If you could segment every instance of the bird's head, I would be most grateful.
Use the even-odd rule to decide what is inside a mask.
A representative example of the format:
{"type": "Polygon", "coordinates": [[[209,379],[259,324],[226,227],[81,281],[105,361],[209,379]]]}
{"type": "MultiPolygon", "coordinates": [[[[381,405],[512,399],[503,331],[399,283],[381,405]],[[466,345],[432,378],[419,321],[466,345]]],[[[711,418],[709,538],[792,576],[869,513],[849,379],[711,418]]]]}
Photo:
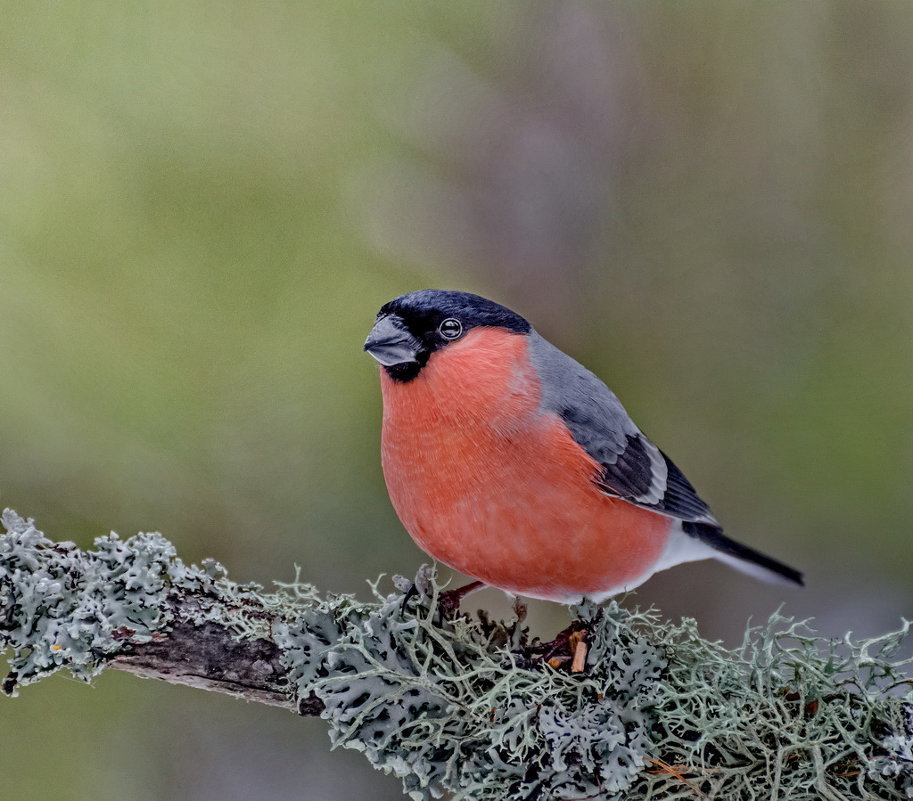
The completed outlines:
{"type": "Polygon", "coordinates": [[[528,334],[532,328],[524,318],[505,307],[477,295],[460,291],[438,290],[420,290],[403,295],[385,304],[380,310],[374,325],[364,345],[365,350],[382,365],[391,378],[399,382],[407,382],[418,376],[435,352],[463,339],[473,329],[481,327],[497,327],[516,334],[528,334]]]}

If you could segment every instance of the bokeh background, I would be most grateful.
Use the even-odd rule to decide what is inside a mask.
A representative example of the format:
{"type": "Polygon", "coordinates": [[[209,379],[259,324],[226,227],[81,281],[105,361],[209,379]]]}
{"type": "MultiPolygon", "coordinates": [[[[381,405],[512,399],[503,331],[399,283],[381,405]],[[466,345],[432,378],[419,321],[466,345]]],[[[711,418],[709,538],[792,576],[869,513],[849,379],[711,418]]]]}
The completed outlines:
{"type": "MultiPolygon", "coordinates": [[[[711,563],[676,569],[652,580],[636,596],[672,616],[695,615],[708,635],[735,641],[750,616],[761,620],[780,605],[831,635],[894,628],[913,600],[913,4],[604,3],[100,2],[12,2],[0,6],[0,503],[35,518],[48,535],[85,544],[106,531],[162,530],[187,560],[218,557],[238,580],[291,580],[294,564],[322,588],[366,593],[365,578],[414,571],[424,558],[403,533],[387,501],[378,463],[380,405],[375,367],[360,348],[378,306],[399,293],[428,286],[472,289],[513,307],[611,383],[642,427],[683,467],[733,534],[808,571],[806,591],[760,585],[711,563]]],[[[89,687],[61,676],[0,702],[0,798],[113,801],[401,798],[397,780],[375,775],[355,752],[330,753],[322,723],[216,696],[110,673],[89,687]]],[[[545,634],[566,622],[564,610],[534,603],[532,618],[545,634]]],[[[497,608],[497,592],[474,597],[497,608]]]]}

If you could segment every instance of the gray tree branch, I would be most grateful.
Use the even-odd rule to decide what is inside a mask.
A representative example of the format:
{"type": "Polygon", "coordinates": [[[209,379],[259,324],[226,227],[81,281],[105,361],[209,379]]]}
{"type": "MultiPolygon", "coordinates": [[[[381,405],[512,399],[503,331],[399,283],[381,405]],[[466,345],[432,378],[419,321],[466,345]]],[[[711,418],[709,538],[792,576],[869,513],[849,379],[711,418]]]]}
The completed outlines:
{"type": "Polygon", "coordinates": [[[372,602],[320,592],[296,581],[269,592],[256,585],[231,582],[218,562],[186,566],[161,534],[139,534],[124,541],[113,535],[97,539],[91,551],[48,539],[32,523],[7,510],[0,542],[0,649],[10,651],[10,668],[1,688],[10,695],[60,669],[87,681],[109,667],[323,717],[333,743],[360,750],[377,768],[399,776],[410,796],[421,801],[449,792],[466,801],[526,801],[717,798],[732,799],[908,799],[913,797],[913,715],[905,660],[896,656],[910,628],[865,641],[820,639],[804,625],[776,615],[765,626],[749,630],[741,648],[730,650],[701,638],[693,621],[667,622],[654,613],[612,605],[576,607],[589,647],[583,674],[549,666],[519,619],[503,622],[480,617],[442,620],[437,610],[439,588],[430,569],[421,569],[413,583],[399,579],[386,595],[375,586],[372,602]]]}

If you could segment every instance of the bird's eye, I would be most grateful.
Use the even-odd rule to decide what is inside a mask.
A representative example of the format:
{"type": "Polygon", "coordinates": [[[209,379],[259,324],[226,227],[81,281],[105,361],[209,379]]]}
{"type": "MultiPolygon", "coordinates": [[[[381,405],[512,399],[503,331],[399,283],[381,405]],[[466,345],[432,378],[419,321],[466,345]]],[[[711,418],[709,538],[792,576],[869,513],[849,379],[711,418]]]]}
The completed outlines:
{"type": "Polygon", "coordinates": [[[452,340],[457,338],[463,333],[463,327],[460,321],[454,318],[446,318],[439,326],[438,331],[445,339],[452,340]]]}

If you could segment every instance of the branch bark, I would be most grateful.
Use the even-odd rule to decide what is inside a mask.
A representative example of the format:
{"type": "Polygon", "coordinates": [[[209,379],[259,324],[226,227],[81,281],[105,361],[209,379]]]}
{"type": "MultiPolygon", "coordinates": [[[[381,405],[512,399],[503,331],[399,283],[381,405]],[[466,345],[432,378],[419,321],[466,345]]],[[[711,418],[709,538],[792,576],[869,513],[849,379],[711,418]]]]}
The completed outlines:
{"type": "Polygon", "coordinates": [[[314,694],[298,702],[290,697],[287,678],[287,668],[281,662],[281,650],[275,642],[266,638],[241,638],[225,626],[212,622],[194,622],[199,616],[199,603],[194,597],[172,599],[174,621],[166,633],[157,633],[149,642],[125,645],[124,652],[114,655],[108,663],[108,667],[140,676],[225,694],[248,701],[285,708],[303,715],[318,715],[323,709],[322,702],[314,694]]]}

